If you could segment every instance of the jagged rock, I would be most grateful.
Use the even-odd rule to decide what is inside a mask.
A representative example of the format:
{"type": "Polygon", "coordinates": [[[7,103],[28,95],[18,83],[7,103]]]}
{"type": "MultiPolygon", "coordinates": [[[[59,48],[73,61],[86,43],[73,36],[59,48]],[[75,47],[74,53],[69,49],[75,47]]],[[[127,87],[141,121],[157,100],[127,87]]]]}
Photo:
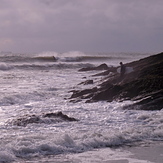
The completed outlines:
{"type": "Polygon", "coordinates": [[[99,70],[107,70],[109,68],[105,63],[103,64],[102,64],[96,67],[88,67],[80,69],[78,70],[81,71],[86,71],[99,70]]]}
{"type": "Polygon", "coordinates": [[[34,123],[41,123],[41,120],[39,116],[33,115],[24,115],[26,116],[17,119],[12,122],[14,124],[12,125],[22,126],[26,126],[27,124],[34,123]]]}
{"type": "Polygon", "coordinates": [[[108,67],[106,71],[98,73],[99,74],[91,75],[94,76],[102,76],[109,75],[111,73],[117,73],[117,67],[108,67]]]}
{"type": "MultiPolygon", "coordinates": [[[[71,98],[88,98],[87,102],[91,102],[98,101],[102,100],[109,101],[109,102],[114,100],[118,101],[131,100],[138,100],[139,96],[143,99],[146,97],[151,97],[153,98],[148,98],[148,100],[142,100],[141,103],[140,102],[133,105],[134,109],[135,107],[134,106],[141,106],[140,109],[147,110],[153,110],[157,109],[159,110],[163,108],[163,103],[162,99],[159,95],[161,93],[153,95],[155,94],[153,93],[160,91],[162,92],[163,88],[163,53],[161,53],[156,55],[150,56],[140,60],[125,64],[127,65],[125,66],[132,67],[133,67],[134,71],[128,74],[126,74],[122,79],[119,74],[114,71],[119,67],[113,69],[114,74],[106,76],[105,77],[98,86],[98,87],[90,89],[83,90],[73,91],[71,98]]],[[[108,74],[111,73],[106,71],[104,75],[108,74]]],[[[133,108],[131,106],[130,105],[129,108],[133,108]]]]}
{"type": "Polygon", "coordinates": [[[161,110],[163,107],[163,90],[159,90],[161,91],[157,91],[148,95],[145,97],[143,96],[138,98],[137,101],[138,102],[136,102],[132,105],[125,106],[124,109],[128,109],[143,110],[161,110]]]}
{"type": "Polygon", "coordinates": [[[54,113],[48,113],[40,115],[26,115],[17,119],[12,121],[12,124],[15,125],[20,126],[24,126],[24,127],[31,123],[57,123],[67,121],[71,122],[74,121],[78,121],[78,120],[72,117],[70,117],[66,115],[61,112],[58,112],[54,113]]]}
{"type": "Polygon", "coordinates": [[[70,96],[70,100],[72,98],[78,98],[79,97],[85,99],[83,98],[88,98],[92,96],[93,96],[93,95],[97,90],[96,86],[95,88],[91,89],[79,90],[74,90],[72,91],[73,93],[71,97],[70,96]]]}
{"type": "Polygon", "coordinates": [[[80,85],[84,85],[93,84],[93,80],[87,80],[85,81],[78,84],[80,85]]]}
{"type": "Polygon", "coordinates": [[[77,119],[70,117],[66,115],[61,112],[56,112],[58,113],[48,113],[44,115],[43,116],[43,117],[54,118],[58,117],[66,121],[79,121],[77,119]]]}

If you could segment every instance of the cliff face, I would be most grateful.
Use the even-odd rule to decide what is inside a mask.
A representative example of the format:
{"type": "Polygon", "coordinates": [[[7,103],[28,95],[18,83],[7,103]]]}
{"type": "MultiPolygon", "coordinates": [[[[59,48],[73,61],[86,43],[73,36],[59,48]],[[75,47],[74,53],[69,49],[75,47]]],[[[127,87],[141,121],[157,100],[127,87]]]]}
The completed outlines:
{"type": "Polygon", "coordinates": [[[116,73],[116,71],[117,67],[113,68],[108,68],[104,73],[98,74],[96,75],[105,75],[104,79],[100,83],[98,88],[96,87],[92,88],[92,89],[73,91],[72,97],[70,98],[80,98],[80,99],[84,98],[88,99],[87,102],[92,102],[104,100],[110,102],[114,100],[119,101],[129,100],[133,100],[136,101],[134,105],[125,107],[128,109],[132,109],[155,110],[159,110],[163,108],[163,53],[160,53],[140,60],[129,63],[124,66],[129,67],[133,67],[134,71],[128,74],[125,74],[122,79],[118,73],[116,73]],[[112,72],[113,75],[106,75],[110,73],[108,72],[112,72]]]}

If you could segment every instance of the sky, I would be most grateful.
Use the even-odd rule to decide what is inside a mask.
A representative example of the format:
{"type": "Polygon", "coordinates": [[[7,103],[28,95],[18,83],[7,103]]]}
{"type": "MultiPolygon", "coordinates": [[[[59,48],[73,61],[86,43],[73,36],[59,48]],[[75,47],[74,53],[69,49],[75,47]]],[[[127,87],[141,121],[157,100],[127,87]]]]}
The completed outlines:
{"type": "Polygon", "coordinates": [[[66,52],[72,51],[93,52],[159,52],[163,51],[163,0],[0,0],[0,51],[7,51],[25,53],[41,52],[45,51],[66,52]]]}

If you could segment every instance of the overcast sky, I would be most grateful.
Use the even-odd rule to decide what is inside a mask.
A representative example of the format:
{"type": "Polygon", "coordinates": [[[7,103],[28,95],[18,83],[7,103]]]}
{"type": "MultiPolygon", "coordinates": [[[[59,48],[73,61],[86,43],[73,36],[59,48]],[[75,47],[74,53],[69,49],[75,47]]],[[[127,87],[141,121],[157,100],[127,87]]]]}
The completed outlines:
{"type": "Polygon", "coordinates": [[[66,52],[71,51],[94,52],[159,52],[163,51],[163,0],[0,0],[0,51],[25,52],[40,52],[45,51],[66,52]]]}

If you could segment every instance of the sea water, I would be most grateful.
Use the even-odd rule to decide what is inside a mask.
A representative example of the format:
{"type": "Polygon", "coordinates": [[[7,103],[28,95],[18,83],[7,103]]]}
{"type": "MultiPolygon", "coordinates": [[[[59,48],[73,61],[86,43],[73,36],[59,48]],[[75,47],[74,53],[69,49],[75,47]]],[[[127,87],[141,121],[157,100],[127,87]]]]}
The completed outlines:
{"type": "MultiPolygon", "coordinates": [[[[78,90],[88,88],[92,88],[99,85],[102,76],[91,77],[100,71],[94,71],[80,72],[79,69],[84,67],[97,66],[105,62],[109,66],[118,66],[120,61],[125,63],[149,56],[151,54],[123,53],[110,53],[88,54],[80,52],[70,52],[61,54],[54,52],[45,52],[38,54],[21,54],[5,53],[1,52],[0,57],[0,91],[1,89],[0,99],[0,162],[33,162],[37,163],[42,162],[64,162],[67,155],[78,158],[73,162],[87,162],[82,160],[82,154],[92,155],[90,162],[94,162],[95,158],[92,151],[101,149],[96,156],[105,157],[105,148],[111,149],[115,147],[118,149],[123,146],[139,144],[144,144],[163,140],[163,110],[159,111],[149,111],[127,110],[122,110],[123,106],[133,103],[131,101],[119,102],[109,102],[101,101],[93,103],[87,103],[83,100],[75,103],[70,101],[72,90],[78,90]],[[62,110],[62,113],[80,120],[75,122],[55,122],[47,119],[44,123],[31,123],[25,126],[18,126],[14,125],[13,121],[27,115],[40,115],[48,113],[54,113],[62,110]],[[89,79],[94,79],[94,84],[85,86],[77,84],[89,79]]],[[[112,158],[123,156],[127,155],[118,152],[114,156],[111,150],[108,155],[112,158]]]]}

